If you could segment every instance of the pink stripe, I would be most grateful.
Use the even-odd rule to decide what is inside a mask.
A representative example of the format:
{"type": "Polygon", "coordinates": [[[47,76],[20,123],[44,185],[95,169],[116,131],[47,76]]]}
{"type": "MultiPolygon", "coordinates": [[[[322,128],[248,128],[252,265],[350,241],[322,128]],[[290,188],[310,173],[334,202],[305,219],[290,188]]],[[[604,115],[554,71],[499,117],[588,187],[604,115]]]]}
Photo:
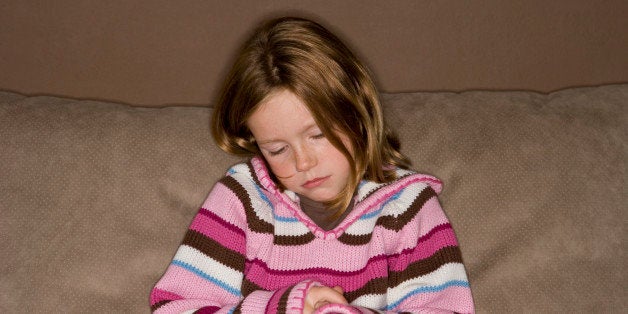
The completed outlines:
{"type": "Polygon", "coordinates": [[[212,314],[216,313],[221,309],[218,307],[214,306],[210,306],[208,307],[204,307],[194,312],[194,314],[212,314]]]}
{"type": "Polygon", "coordinates": [[[153,305],[159,302],[167,300],[169,301],[172,300],[178,300],[183,299],[183,297],[177,294],[167,291],[160,289],[156,288],[152,290],[150,297],[150,304],[153,305]]]}
{"type": "Polygon", "coordinates": [[[215,215],[205,210],[206,211],[201,210],[196,216],[190,226],[190,230],[195,230],[216,241],[223,246],[244,255],[246,252],[245,246],[240,244],[245,243],[245,237],[243,232],[232,225],[225,222],[215,215]]]}
{"type": "MultiPolygon", "coordinates": [[[[180,313],[193,310],[200,309],[205,307],[216,308],[210,304],[212,302],[205,300],[178,300],[180,301],[171,302],[166,304],[155,311],[155,314],[166,313],[180,313]]],[[[229,313],[230,307],[220,309],[213,313],[229,313]]]]}
{"type": "Polygon", "coordinates": [[[230,230],[235,233],[237,233],[243,236],[245,235],[245,232],[236,226],[226,221],[219,216],[205,208],[201,208],[199,212],[200,215],[206,216],[210,219],[214,220],[216,223],[220,224],[225,228],[230,230]]]}
{"type": "Polygon", "coordinates": [[[215,302],[207,301],[205,306],[232,304],[239,302],[237,297],[227,292],[220,287],[208,281],[185,269],[175,265],[170,265],[165,274],[155,287],[162,290],[166,290],[176,294],[184,296],[188,299],[207,299],[211,297],[215,302]]]}
{"type": "Polygon", "coordinates": [[[355,271],[347,272],[340,271],[327,268],[321,268],[285,271],[269,269],[263,261],[255,260],[247,263],[247,279],[264,289],[269,290],[275,290],[310,278],[314,278],[329,286],[340,285],[348,292],[356,290],[360,288],[373,279],[387,276],[387,262],[385,257],[379,256],[371,259],[363,269],[355,271]]]}
{"type": "Polygon", "coordinates": [[[288,313],[302,313],[305,306],[305,298],[310,288],[316,286],[320,286],[320,283],[313,280],[308,280],[295,285],[288,296],[288,300],[286,306],[288,313]]]}
{"type": "MultiPolygon", "coordinates": [[[[273,242],[273,235],[269,234],[251,233],[247,240],[247,245],[249,249],[247,252],[247,260],[253,260],[258,259],[264,261],[272,269],[307,269],[319,267],[322,265],[333,265],[335,270],[349,272],[360,270],[372,256],[371,254],[378,254],[371,252],[368,245],[351,247],[339,241],[327,241],[323,239],[316,238],[312,242],[302,245],[291,245],[281,246],[273,245],[271,249],[259,249],[265,247],[270,247],[273,242]],[[281,258],[284,256],[299,256],[300,260],[281,258]],[[343,254],[341,260],[337,257],[339,253],[343,254]],[[320,254],[316,252],[329,252],[329,254],[320,254]]],[[[416,244],[416,240],[412,243],[412,247],[416,244]]]]}
{"type": "Polygon", "coordinates": [[[415,262],[429,257],[444,247],[453,246],[457,246],[458,244],[450,224],[435,227],[430,233],[419,239],[417,246],[411,249],[406,249],[401,253],[390,257],[390,266],[392,271],[402,271],[409,265],[415,262]]]}
{"type": "Polygon", "coordinates": [[[240,223],[245,221],[245,214],[241,203],[235,193],[226,186],[219,183],[215,185],[210,194],[201,207],[203,210],[212,209],[210,212],[217,211],[219,217],[227,223],[236,226],[240,225],[240,223]],[[237,207],[233,208],[235,204],[237,207]]]}
{"type": "Polygon", "coordinates": [[[417,309],[421,308],[426,309],[439,309],[453,311],[460,313],[474,313],[474,307],[470,289],[465,287],[453,286],[438,292],[433,292],[420,294],[415,297],[408,298],[399,304],[398,309],[417,309]]]}

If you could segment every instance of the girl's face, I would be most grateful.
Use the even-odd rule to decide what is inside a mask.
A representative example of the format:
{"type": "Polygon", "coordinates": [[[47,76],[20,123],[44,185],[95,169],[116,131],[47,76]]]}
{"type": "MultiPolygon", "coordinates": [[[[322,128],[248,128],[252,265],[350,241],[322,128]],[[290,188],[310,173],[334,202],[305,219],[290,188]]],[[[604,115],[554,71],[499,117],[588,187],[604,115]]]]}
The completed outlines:
{"type": "MultiPolygon", "coordinates": [[[[351,174],[349,162],[344,155],[325,138],[305,104],[295,95],[291,91],[281,90],[268,96],[251,115],[247,121],[247,125],[264,157],[276,177],[287,189],[319,202],[330,201],[340,193],[348,183],[351,174]]],[[[351,153],[350,141],[342,134],[337,134],[351,153]]]]}

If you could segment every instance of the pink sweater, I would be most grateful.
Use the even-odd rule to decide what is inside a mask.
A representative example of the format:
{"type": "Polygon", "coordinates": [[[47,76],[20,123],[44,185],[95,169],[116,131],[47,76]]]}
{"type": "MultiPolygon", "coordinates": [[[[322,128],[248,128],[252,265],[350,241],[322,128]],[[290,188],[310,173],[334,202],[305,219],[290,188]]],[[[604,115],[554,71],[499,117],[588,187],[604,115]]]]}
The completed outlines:
{"type": "Polygon", "coordinates": [[[161,313],[185,312],[214,313],[301,313],[308,288],[316,285],[341,286],[350,305],[326,305],[316,313],[474,312],[472,296],[455,234],[437,199],[442,184],[436,178],[398,169],[398,180],[383,185],[365,180],[359,185],[355,207],[337,228],[329,231],[321,229],[301,211],[297,195],[289,191],[281,192],[272,180],[262,160],[254,157],[249,163],[236,165],[216,185],[193,220],[183,241],[167,271],[154,288],[150,299],[152,310],[161,313]]]}

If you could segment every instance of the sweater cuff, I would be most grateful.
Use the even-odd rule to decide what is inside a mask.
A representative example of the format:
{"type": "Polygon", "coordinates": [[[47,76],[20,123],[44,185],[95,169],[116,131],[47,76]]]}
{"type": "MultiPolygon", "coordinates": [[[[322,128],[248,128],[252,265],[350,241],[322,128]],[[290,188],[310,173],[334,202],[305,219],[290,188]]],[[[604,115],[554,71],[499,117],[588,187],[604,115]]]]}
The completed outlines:
{"type": "Polygon", "coordinates": [[[269,291],[261,290],[255,291],[248,295],[242,302],[241,309],[242,313],[285,313],[303,313],[305,298],[309,289],[314,286],[322,286],[322,284],[313,280],[306,280],[295,285],[274,291],[269,291]]]}
{"type": "Polygon", "coordinates": [[[307,280],[299,283],[292,287],[288,295],[286,307],[288,313],[302,313],[304,309],[305,305],[305,299],[308,292],[311,287],[318,286],[323,286],[320,282],[313,280],[307,280]]]}

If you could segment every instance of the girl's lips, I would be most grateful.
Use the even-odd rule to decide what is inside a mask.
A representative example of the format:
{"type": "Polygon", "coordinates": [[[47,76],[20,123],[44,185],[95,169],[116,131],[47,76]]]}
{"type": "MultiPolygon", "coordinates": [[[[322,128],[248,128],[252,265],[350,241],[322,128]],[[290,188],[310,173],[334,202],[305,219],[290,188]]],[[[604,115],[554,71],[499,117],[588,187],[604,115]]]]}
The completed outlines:
{"type": "Polygon", "coordinates": [[[309,189],[317,187],[324,183],[330,176],[325,176],[327,177],[322,177],[313,179],[306,182],[301,186],[304,188],[305,188],[309,189]]]}

